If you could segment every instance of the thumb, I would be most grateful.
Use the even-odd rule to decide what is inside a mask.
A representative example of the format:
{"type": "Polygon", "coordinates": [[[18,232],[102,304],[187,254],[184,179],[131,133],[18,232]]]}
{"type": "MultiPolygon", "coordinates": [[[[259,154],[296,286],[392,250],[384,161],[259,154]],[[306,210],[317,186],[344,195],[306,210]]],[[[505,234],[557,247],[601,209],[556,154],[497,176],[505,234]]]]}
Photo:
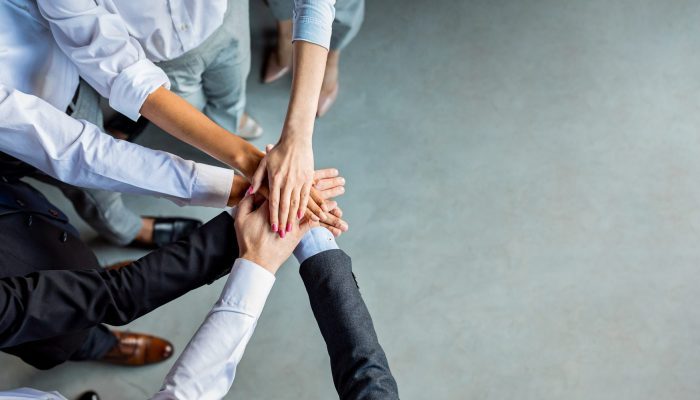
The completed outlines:
{"type": "Polygon", "coordinates": [[[265,148],[265,153],[267,154],[273,149],[274,145],[272,144],[267,144],[265,148]]]}
{"type": "Polygon", "coordinates": [[[253,212],[254,207],[253,198],[255,196],[247,195],[239,202],[237,207],[236,218],[243,216],[244,217],[253,212]]]}
{"type": "Polygon", "coordinates": [[[264,179],[266,175],[266,169],[267,159],[265,156],[260,162],[251,180],[252,190],[248,193],[252,194],[257,192],[261,186],[264,179]]]}

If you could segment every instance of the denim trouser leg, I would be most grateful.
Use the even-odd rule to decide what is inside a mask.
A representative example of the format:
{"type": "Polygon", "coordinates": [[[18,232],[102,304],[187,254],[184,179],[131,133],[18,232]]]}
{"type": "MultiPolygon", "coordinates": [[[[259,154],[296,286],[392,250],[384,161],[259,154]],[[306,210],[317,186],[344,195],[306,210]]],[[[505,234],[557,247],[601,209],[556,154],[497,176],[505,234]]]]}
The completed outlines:
{"type": "Polygon", "coordinates": [[[200,45],[175,59],[157,63],[167,74],[171,82],[171,90],[201,110],[217,124],[232,132],[236,132],[246,105],[246,83],[250,68],[250,38],[248,2],[244,0],[230,0],[223,25],[200,45]]]}
{"type": "MultiPolygon", "coordinates": [[[[337,0],[335,4],[335,18],[332,25],[331,50],[342,50],[352,41],[359,31],[364,19],[364,12],[365,4],[364,0],[337,0]]],[[[278,21],[292,19],[294,0],[266,0],[267,3],[270,8],[273,15],[278,21]]]]}
{"type": "MultiPolygon", "coordinates": [[[[37,176],[36,178],[59,188],[70,201],[81,218],[107,240],[118,245],[125,245],[133,241],[142,226],[142,221],[140,216],[136,214],[125,206],[120,193],[96,189],[84,189],[61,182],[48,176],[37,176]]],[[[85,120],[103,128],[103,118],[99,103],[100,98],[96,91],[81,79],[78,97],[76,103],[71,105],[73,118],[85,120]]],[[[118,164],[113,168],[121,168],[118,164]]]]}

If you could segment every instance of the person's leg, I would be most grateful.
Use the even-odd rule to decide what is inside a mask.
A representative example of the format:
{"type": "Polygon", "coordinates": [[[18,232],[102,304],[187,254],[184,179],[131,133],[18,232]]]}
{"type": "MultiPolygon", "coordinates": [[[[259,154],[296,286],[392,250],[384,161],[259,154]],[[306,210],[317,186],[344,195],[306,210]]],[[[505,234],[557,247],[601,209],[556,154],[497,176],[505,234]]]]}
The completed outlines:
{"type": "MultiPolygon", "coordinates": [[[[339,61],[341,52],[356,36],[363,22],[365,5],[364,0],[337,0],[335,6],[335,18],[333,22],[330,48],[318,105],[317,116],[321,117],[330,109],[337,97],[339,89],[339,61]]],[[[290,70],[292,61],[292,12],[294,4],[293,0],[268,0],[267,2],[273,15],[277,20],[277,49],[268,56],[267,63],[263,80],[268,83],[278,79],[283,76],[290,70]]]]}
{"type": "Polygon", "coordinates": [[[246,83],[250,70],[251,56],[248,0],[230,0],[224,22],[216,38],[212,38],[212,43],[205,44],[207,55],[206,59],[207,64],[202,76],[204,94],[206,99],[205,114],[222,127],[247,139],[251,139],[262,135],[262,129],[245,113],[246,99],[246,83]]]}
{"type": "Polygon", "coordinates": [[[292,59],[292,30],[293,26],[292,22],[294,2],[293,0],[266,0],[273,16],[277,21],[277,41],[275,50],[270,53],[267,58],[263,78],[263,83],[270,83],[277,80],[291,71],[292,59]]]}

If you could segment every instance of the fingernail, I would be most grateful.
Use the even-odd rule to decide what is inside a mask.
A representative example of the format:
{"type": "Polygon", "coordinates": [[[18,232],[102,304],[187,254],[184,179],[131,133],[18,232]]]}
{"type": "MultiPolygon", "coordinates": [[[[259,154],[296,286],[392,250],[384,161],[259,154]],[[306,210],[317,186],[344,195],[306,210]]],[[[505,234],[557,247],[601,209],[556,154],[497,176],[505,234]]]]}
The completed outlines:
{"type": "Polygon", "coordinates": [[[279,233],[280,238],[284,238],[286,233],[285,232],[284,230],[280,230],[279,233]]]}
{"type": "Polygon", "coordinates": [[[297,218],[300,219],[302,218],[302,212],[300,209],[297,213],[297,218]]]}
{"type": "Polygon", "coordinates": [[[287,223],[286,228],[286,232],[291,232],[292,228],[292,224],[291,223],[287,223]]]}
{"type": "Polygon", "coordinates": [[[272,227],[272,231],[275,232],[277,232],[278,231],[277,224],[275,224],[273,223],[271,227],[272,227]]]}
{"type": "Polygon", "coordinates": [[[247,195],[248,195],[252,194],[253,190],[253,188],[251,185],[247,191],[247,195]]]}

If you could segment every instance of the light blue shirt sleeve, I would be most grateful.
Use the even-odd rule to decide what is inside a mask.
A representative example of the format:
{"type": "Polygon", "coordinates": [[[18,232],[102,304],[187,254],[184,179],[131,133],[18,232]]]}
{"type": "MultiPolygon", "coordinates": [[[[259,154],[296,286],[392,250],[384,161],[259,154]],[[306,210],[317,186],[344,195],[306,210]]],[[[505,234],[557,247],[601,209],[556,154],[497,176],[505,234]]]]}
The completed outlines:
{"type": "Polygon", "coordinates": [[[321,227],[317,227],[312,229],[304,235],[302,239],[295,249],[294,254],[300,264],[302,264],[307,259],[324,251],[335,249],[339,249],[334,237],[328,229],[321,227]]]}
{"type": "Polygon", "coordinates": [[[335,0],[294,0],[293,27],[293,32],[292,41],[301,40],[314,43],[329,50],[332,30],[332,24],[335,17],[335,0]]]}

